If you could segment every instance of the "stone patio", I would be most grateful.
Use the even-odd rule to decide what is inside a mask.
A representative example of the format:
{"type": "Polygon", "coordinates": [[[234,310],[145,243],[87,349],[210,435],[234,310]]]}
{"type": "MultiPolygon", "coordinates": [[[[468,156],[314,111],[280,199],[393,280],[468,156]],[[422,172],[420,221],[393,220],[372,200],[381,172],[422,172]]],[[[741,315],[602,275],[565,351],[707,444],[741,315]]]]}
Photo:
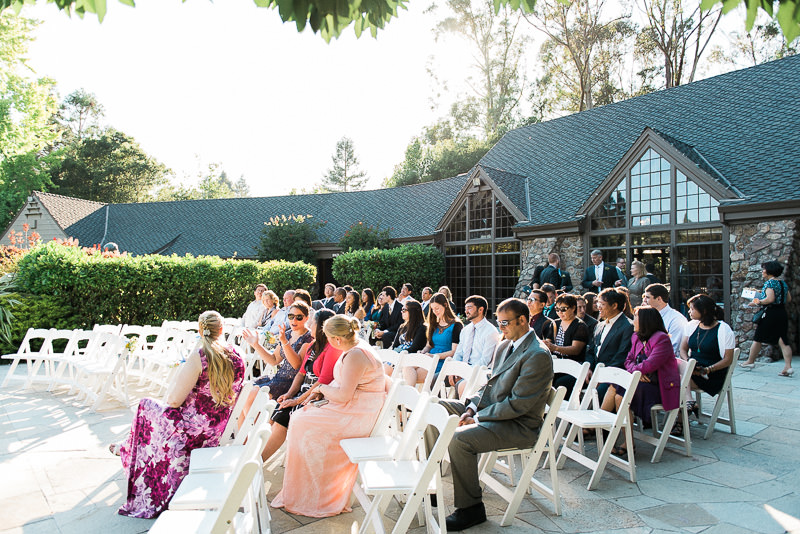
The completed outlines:
{"type": "MultiPolygon", "coordinates": [[[[501,503],[497,495],[485,494],[490,521],[469,532],[512,534],[546,532],[609,532],[776,533],[800,531],[800,431],[800,379],[778,377],[782,363],[758,364],[753,372],[737,369],[733,378],[738,435],[730,435],[722,426],[707,442],[701,438],[706,426],[692,423],[693,459],[668,449],[659,464],[649,464],[652,446],[636,441],[638,483],[632,484],[614,467],[609,467],[596,491],[587,491],[588,471],[571,461],[559,472],[563,499],[563,516],[553,516],[549,504],[527,496],[512,527],[500,528],[501,503]]],[[[133,411],[123,408],[95,413],[75,402],[63,389],[50,394],[42,387],[21,391],[19,381],[0,393],[0,534],[75,533],[85,534],[146,532],[153,521],[121,517],[115,512],[123,501],[126,487],[119,460],[108,452],[107,445],[125,436],[133,411]]],[[[364,516],[357,506],[353,512],[321,520],[295,516],[276,509],[271,512],[273,533],[312,534],[352,532],[364,516]]],[[[281,466],[267,465],[270,500],[280,487],[283,473],[281,466]]],[[[452,504],[452,488],[449,475],[445,480],[446,501],[452,504]]],[[[387,514],[394,518],[400,512],[394,504],[387,514]]],[[[426,530],[413,523],[411,532],[422,533],[426,530]]],[[[9,367],[1,366],[0,382],[9,367]]]]}

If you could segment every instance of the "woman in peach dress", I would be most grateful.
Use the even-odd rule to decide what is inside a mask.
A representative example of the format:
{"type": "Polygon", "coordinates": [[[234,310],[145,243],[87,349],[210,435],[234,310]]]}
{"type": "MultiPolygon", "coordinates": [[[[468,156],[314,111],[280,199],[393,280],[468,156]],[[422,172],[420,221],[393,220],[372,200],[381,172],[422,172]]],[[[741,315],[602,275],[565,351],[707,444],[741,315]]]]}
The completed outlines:
{"type": "Polygon", "coordinates": [[[337,315],[325,321],[323,328],[330,344],[343,352],[334,369],[334,381],[327,385],[320,385],[311,400],[323,401],[308,405],[294,413],[288,432],[284,479],[282,489],[272,502],[272,507],[283,508],[290,513],[313,517],[326,517],[349,511],[350,494],[357,477],[357,466],[351,463],[339,444],[342,439],[369,436],[386,397],[389,384],[381,363],[369,345],[358,340],[359,320],[341,315],[337,315]]]}

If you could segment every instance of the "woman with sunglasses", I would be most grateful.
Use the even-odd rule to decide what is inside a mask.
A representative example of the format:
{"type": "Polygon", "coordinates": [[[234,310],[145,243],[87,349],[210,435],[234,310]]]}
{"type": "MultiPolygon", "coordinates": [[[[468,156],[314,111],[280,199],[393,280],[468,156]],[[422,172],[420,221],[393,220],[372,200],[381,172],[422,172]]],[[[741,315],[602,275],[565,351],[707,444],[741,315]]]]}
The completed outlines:
{"type": "MultiPolygon", "coordinates": [[[[246,328],[243,333],[243,338],[266,364],[279,367],[276,373],[271,379],[265,376],[255,380],[254,385],[258,387],[269,386],[270,398],[276,399],[288,391],[301,364],[302,346],[313,341],[313,336],[306,326],[306,322],[309,314],[309,307],[303,301],[296,301],[290,306],[287,316],[291,329],[288,335],[284,324],[279,325],[279,346],[271,353],[258,343],[258,335],[246,328]]],[[[251,393],[250,405],[255,395],[251,393]]]]}
{"type": "MultiPolygon", "coordinates": [[[[570,359],[582,364],[585,359],[586,348],[590,338],[589,329],[583,321],[577,317],[577,300],[574,295],[562,294],[555,301],[555,310],[559,318],[546,324],[543,328],[543,334],[544,342],[555,358],[563,358],[570,359]]],[[[575,378],[568,374],[558,373],[554,375],[553,387],[565,386],[570,394],[575,382],[575,378]]]]}

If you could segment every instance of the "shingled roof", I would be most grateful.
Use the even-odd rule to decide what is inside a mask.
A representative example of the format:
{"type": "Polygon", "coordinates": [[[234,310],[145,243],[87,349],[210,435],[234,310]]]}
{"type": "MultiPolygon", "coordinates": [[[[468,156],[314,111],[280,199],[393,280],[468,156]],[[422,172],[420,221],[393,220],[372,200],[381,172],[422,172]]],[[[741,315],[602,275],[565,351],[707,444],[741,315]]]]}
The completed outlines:
{"type": "Polygon", "coordinates": [[[50,214],[54,219],[61,229],[65,229],[98,210],[105,205],[99,202],[64,196],[56,194],[37,191],[33,193],[40,201],[42,205],[50,214]]]}
{"type": "Polygon", "coordinates": [[[722,185],[732,190],[743,204],[784,200],[800,200],[800,104],[797,97],[800,86],[800,55],[660,91],[553,120],[524,127],[507,133],[479,162],[493,178],[492,169],[514,175],[519,187],[507,184],[500,188],[514,192],[508,195],[522,212],[527,212],[526,197],[518,192],[527,178],[531,215],[530,225],[553,224],[570,221],[647,127],[651,128],[722,185]]]}
{"type": "Polygon", "coordinates": [[[111,204],[69,227],[66,231],[85,245],[114,242],[123,250],[136,254],[162,253],[253,257],[265,222],[273,216],[296,214],[313,216],[316,221],[328,221],[318,234],[321,243],[338,243],[348,228],[359,221],[391,229],[390,236],[397,239],[425,238],[434,234],[436,225],[450,206],[467,178],[462,176],[411,186],[354,192],[272,197],[242,198],[128,204],[111,204]]]}

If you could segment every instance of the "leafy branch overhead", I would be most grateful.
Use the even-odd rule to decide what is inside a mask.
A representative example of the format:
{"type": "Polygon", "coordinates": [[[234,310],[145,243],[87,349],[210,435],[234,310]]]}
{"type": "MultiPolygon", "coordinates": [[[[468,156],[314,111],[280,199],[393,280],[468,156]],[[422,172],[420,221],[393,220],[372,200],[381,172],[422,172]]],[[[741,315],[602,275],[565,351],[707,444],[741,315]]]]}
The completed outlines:
{"type": "MultiPolygon", "coordinates": [[[[340,35],[343,30],[352,24],[356,35],[360,36],[367,29],[373,37],[394,17],[398,17],[398,8],[407,9],[408,0],[253,0],[257,6],[276,9],[283,22],[294,22],[300,32],[308,25],[314,33],[318,33],[327,41],[340,35]]],[[[788,43],[800,36],[800,0],[702,0],[701,7],[706,12],[721,3],[723,13],[728,13],[744,2],[746,9],[746,27],[748,31],[752,30],[759,8],[777,20],[788,43]]],[[[69,14],[75,13],[82,17],[86,13],[94,13],[102,21],[106,13],[107,0],[47,0],[48,3],[55,3],[59,9],[69,14]]],[[[493,0],[495,13],[507,5],[514,9],[529,13],[533,12],[536,0],[493,0]]],[[[37,0],[0,0],[0,11],[10,7],[18,13],[24,4],[34,4],[37,0]]],[[[123,4],[133,6],[134,0],[118,0],[123,4]]],[[[570,0],[544,0],[548,2],[560,2],[568,5],[570,0]]]]}

